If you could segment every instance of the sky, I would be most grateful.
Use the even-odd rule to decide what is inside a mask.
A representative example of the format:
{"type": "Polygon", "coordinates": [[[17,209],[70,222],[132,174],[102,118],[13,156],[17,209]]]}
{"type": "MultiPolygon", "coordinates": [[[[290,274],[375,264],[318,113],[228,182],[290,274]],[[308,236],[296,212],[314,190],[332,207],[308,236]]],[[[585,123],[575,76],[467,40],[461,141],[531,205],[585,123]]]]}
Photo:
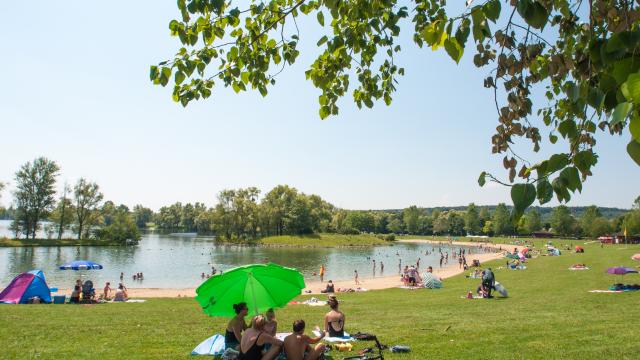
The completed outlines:
{"type": "MultiPolygon", "coordinates": [[[[395,61],[406,69],[390,107],[381,102],[372,109],[359,110],[348,96],[340,102],[340,115],[320,121],[317,100],[319,92],[303,75],[318,53],[314,43],[325,33],[314,21],[300,20],[302,54],[295,65],[284,70],[265,99],[257,91],[239,94],[218,86],[207,101],[192,102],[186,109],[171,100],[171,89],[152,85],[148,78],[149,66],[170,58],[180,47],[178,39],[170,37],[167,23],[180,15],[174,1],[141,0],[102,2],[70,1],[7,2],[0,13],[2,23],[0,73],[3,84],[0,88],[0,182],[10,183],[0,199],[0,204],[9,206],[15,173],[20,165],[42,155],[56,161],[61,168],[59,183],[74,183],[81,177],[98,183],[107,199],[130,206],[140,203],[153,209],[179,201],[215,205],[215,196],[222,189],[256,186],[265,192],[279,184],[288,184],[303,192],[317,194],[337,206],[350,209],[374,209],[465,205],[471,202],[483,205],[510,201],[509,188],[494,184],[478,187],[478,173],[488,171],[505,178],[501,156],[491,155],[491,136],[497,124],[492,93],[481,86],[488,70],[473,67],[471,49],[457,66],[444,52],[419,48],[411,42],[410,26],[407,22],[400,43],[403,49],[395,61]]],[[[581,193],[574,195],[570,204],[629,207],[639,192],[640,170],[624,151],[630,135],[614,136],[598,133],[599,163],[581,193]]],[[[533,163],[562,148],[545,142],[540,154],[532,154],[529,146],[519,146],[533,163]]],[[[542,129],[544,139],[550,130],[542,129]]]]}

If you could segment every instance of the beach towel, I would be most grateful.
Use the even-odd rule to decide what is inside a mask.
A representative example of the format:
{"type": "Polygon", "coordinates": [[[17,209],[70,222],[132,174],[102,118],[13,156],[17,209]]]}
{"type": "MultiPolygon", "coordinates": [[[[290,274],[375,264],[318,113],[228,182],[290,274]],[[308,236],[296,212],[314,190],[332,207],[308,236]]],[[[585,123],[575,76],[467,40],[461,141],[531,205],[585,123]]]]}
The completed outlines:
{"type": "Polygon", "coordinates": [[[591,290],[588,292],[593,293],[621,293],[624,291],[620,290],[591,290]]]}
{"type": "Polygon", "coordinates": [[[591,268],[587,267],[579,267],[577,268],[571,267],[568,269],[572,271],[579,270],[588,270],[591,268]]]}
{"type": "Polygon", "coordinates": [[[410,286],[402,285],[404,286],[400,286],[397,288],[404,289],[409,289],[411,290],[423,288],[420,286],[410,286]]]}
{"type": "Polygon", "coordinates": [[[191,355],[212,355],[214,356],[223,354],[225,350],[225,345],[224,336],[220,334],[216,334],[200,343],[191,353],[191,355]]]}
{"type": "Polygon", "coordinates": [[[318,299],[314,297],[311,298],[301,303],[302,304],[310,306],[322,306],[327,305],[327,301],[323,301],[318,299]]]}
{"type": "MultiPolygon", "coordinates": [[[[327,337],[323,338],[323,341],[332,342],[349,342],[354,341],[354,338],[352,337],[345,331],[343,337],[327,337]]],[[[321,336],[321,332],[317,330],[313,330],[313,334],[317,337],[321,336]]]]}
{"type": "Polygon", "coordinates": [[[275,337],[279,340],[284,341],[284,338],[287,337],[287,336],[293,334],[289,332],[290,333],[276,333],[275,337]]]}

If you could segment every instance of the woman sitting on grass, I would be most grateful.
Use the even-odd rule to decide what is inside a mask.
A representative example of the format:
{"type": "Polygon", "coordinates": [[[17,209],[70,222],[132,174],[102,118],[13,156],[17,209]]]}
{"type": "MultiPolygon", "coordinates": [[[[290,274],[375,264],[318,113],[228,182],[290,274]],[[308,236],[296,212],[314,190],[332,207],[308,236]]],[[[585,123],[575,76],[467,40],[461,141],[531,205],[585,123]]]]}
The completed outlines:
{"type": "Polygon", "coordinates": [[[117,290],[116,290],[113,301],[116,302],[123,302],[127,301],[128,297],[127,295],[126,289],[122,283],[120,283],[117,290]]]}
{"type": "Polygon", "coordinates": [[[248,309],[245,302],[241,302],[232,306],[236,314],[236,316],[230,320],[227,326],[225,334],[225,348],[237,349],[241,341],[242,337],[242,333],[247,327],[244,319],[248,313],[248,309]]]}
{"type": "Polygon", "coordinates": [[[331,309],[325,316],[324,323],[324,330],[328,333],[330,337],[343,337],[344,335],[345,314],[338,309],[338,299],[334,296],[330,296],[328,300],[328,304],[331,309]]]}
{"type": "Polygon", "coordinates": [[[77,285],[76,284],[73,291],[71,294],[69,303],[76,303],[76,304],[80,302],[80,299],[81,287],[77,285]]]}
{"type": "Polygon", "coordinates": [[[266,323],[265,317],[261,315],[257,315],[252,320],[252,326],[245,331],[240,342],[240,354],[238,359],[243,360],[270,360],[275,358],[280,352],[283,342],[272,336],[264,331],[264,327],[266,323]],[[263,352],[266,344],[271,344],[269,351],[263,352]]]}

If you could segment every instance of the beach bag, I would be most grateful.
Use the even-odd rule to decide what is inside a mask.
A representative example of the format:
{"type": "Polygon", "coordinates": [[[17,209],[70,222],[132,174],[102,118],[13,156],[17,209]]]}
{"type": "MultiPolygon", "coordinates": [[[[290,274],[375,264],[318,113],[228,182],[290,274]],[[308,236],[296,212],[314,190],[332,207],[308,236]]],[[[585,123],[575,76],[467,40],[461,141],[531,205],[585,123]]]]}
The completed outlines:
{"type": "Polygon", "coordinates": [[[397,345],[394,346],[390,348],[391,352],[396,353],[407,353],[411,351],[409,346],[397,345]]]}
{"type": "Polygon", "coordinates": [[[370,340],[374,340],[377,338],[376,335],[368,333],[364,333],[358,332],[357,333],[352,335],[353,338],[357,340],[365,341],[370,340]]]}

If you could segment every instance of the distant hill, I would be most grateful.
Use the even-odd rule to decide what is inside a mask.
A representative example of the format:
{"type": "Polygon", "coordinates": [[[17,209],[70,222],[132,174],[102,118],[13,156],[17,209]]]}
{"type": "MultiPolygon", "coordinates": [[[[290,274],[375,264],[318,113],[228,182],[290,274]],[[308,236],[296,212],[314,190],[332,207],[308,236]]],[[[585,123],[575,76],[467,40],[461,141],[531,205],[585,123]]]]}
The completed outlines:
{"type": "MultiPolygon", "coordinates": [[[[613,219],[631,210],[612,207],[599,207],[600,213],[606,218],[613,219]]],[[[454,206],[448,207],[431,207],[421,208],[430,213],[434,210],[443,211],[453,210],[456,211],[465,211],[468,206],[454,206]]],[[[554,207],[531,206],[530,209],[535,209],[540,213],[543,220],[549,219],[554,208],[554,207]]],[[[571,213],[576,217],[580,217],[587,207],[588,206],[574,206],[572,207],[568,207],[571,213]]],[[[477,205],[478,209],[483,208],[488,208],[490,212],[494,211],[497,205],[491,205],[483,206],[477,205]]],[[[385,209],[380,211],[394,213],[398,213],[403,211],[403,209],[385,209]]],[[[512,206],[506,205],[511,211],[512,206]]]]}

